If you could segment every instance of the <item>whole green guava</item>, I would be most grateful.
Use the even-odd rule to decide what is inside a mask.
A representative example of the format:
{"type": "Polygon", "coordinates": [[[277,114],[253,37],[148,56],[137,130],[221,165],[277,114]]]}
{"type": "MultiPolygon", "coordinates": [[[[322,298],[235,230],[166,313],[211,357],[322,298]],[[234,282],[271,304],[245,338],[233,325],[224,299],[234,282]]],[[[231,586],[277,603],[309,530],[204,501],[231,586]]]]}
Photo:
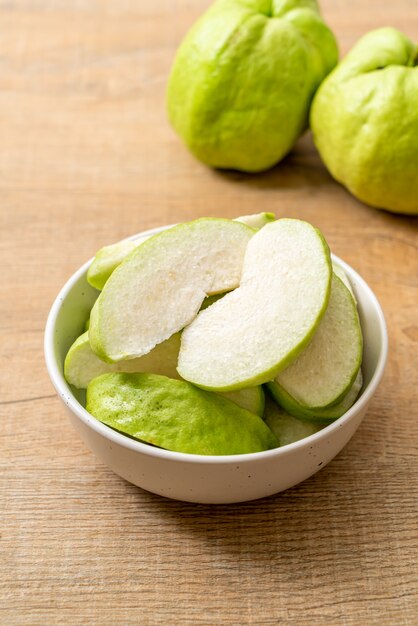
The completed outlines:
{"type": "Polygon", "coordinates": [[[418,49],[404,34],[392,28],[382,28],[370,32],[361,38],[336,69],[328,76],[319,89],[314,99],[311,111],[311,125],[316,145],[325,164],[334,178],[348,188],[352,194],[369,205],[399,213],[418,214],[418,49]]]}
{"type": "Polygon", "coordinates": [[[318,85],[337,63],[338,53],[335,37],[320,17],[316,0],[217,0],[192,28],[178,50],[169,81],[167,99],[169,117],[174,128],[194,155],[208,165],[219,168],[229,168],[252,172],[262,171],[272,166],[284,157],[307,126],[309,107],[318,85]]]}

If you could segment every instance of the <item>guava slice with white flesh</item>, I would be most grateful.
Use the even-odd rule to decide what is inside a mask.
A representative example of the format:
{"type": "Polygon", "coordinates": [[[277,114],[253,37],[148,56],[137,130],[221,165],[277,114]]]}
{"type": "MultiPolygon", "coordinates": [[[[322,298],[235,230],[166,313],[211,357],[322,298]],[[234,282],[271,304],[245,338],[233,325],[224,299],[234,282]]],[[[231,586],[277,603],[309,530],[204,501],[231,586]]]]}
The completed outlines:
{"type": "Polygon", "coordinates": [[[236,391],[226,392],[219,392],[220,395],[234,402],[239,406],[261,417],[263,416],[265,404],[265,395],[262,386],[258,385],[259,386],[250,387],[236,391]]]}
{"type": "MultiPolygon", "coordinates": [[[[180,344],[180,333],[174,334],[167,340],[156,346],[152,351],[141,357],[115,363],[108,363],[100,359],[91,349],[88,331],[78,337],[68,351],[64,364],[64,374],[67,382],[77,388],[85,389],[92,380],[101,374],[115,372],[144,372],[157,374],[176,379],[180,378],[176,369],[180,344]]],[[[261,385],[238,391],[221,394],[241,407],[262,417],[264,409],[264,392],[261,385]]]]}
{"type": "Polygon", "coordinates": [[[344,284],[350,292],[353,298],[357,305],[357,303],[356,298],[351,284],[349,279],[345,271],[337,264],[333,262],[333,271],[337,276],[344,284]]]}
{"type": "Polygon", "coordinates": [[[91,313],[89,333],[91,346],[98,356],[109,363],[142,356],[183,328],[195,318],[206,296],[231,290],[237,287],[240,281],[246,246],[256,231],[245,225],[231,220],[212,218],[204,218],[177,225],[150,238],[132,252],[110,277],[94,305],[91,313]]]}
{"type": "Polygon", "coordinates": [[[229,391],[255,385],[269,381],[296,359],[311,340],[327,308],[332,273],[329,249],[321,233],[307,222],[294,219],[280,219],[263,227],[249,241],[245,255],[240,286],[200,313],[182,333],[178,370],[182,377],[205,389],[217,391],[229,391]]]}
{"type": "Polygon", "coordinates": [[[148,353],[138,358],[112,363],[108,363],[100,359],[92,350],[89,339],[89,331],[77,338],[68,351],[64,364],[64,374],[67,381],[75,387],[85,389],[92,380],[101,374],[113,372],[148,372],[178,379],[178,374],[176,369],[180,344],[180,333],[175,334],[165,341],[159,344],[148,353]]]}
{"type": "Polygon", "coordinates": [[[187,382],[145,373],[109,373],[96,378],[88,385],[86,408],[96,419],[121,432],[144,442],[173,451],[206,455],[226,455],[259,452],[277,447],[279,441],[260,417],[215,394],[204,391],[187,382]]]}
{"type": "Polygon", "coordinates": [[[258,230],[265,226],[266,224],[276,220],[275,214],[271,212],[260,212],[262,213],[240,216],[234,220],[245,224],[256,230],[258,230]]]}
{"type": "Polygon", "coordinates": [[[271,398],[267,397],[264,418],[265,423],[276,436],[280,444],[280,447],[293,443],[313,434],[324,428],[324,424],[316,424],[312,422],[303,421],[291,415],[281,407],[271,398]]]}
{"type": "Polygon", "coordinates": [[[112,273],[131,252],[145,241],[145,238],[139,241],[123,240],[113,244],[105,246],[98,251],[89,267],[87,274],[87,279],[88,283],[98,290],[102,290],[105,284],[112,273]]]}
{"type": "MultiPolygon", "coordinates": [[[[139,238],[134,240],[127,239],[102,247],[96,254],[88,270],[87,276],[87,280],[95,289],[102,290],[109,277],[113,272],[127,257],[132,251],[154,235],[144,235],[139,238]]],[[[256,214],[252,214],[239,217],[234,220],[242,223],[256,230],[262,227],[269,222],[275,220],[275,213],[264,212],[256,214]]]]}
{"type": "Polygon", "coordinates": [[[334,273],[332,280],[330,297],[327,309],[321,322],[311,342],[293,363],[277,375],[274,382],[282,389],[298,403],[306,408],[315,410],[324,408],[338,403],[352,386],[360,367],[362,358],[362,334],[356,306],[351,294],[345,285],[334,273]]]}
{"type": "Polygon", "coordinates": [[[268,387],[271,394],[279,405],[285,409],[289,414],[300,419],[314,422],[329,421],[337,419],[346,413],[353,405],[357,399],[363,385],[363,377],[360,369],[355,380],[355,381],[342,400],[336,404],[325,408],[313,409],[309,409],[301,405],[274,382],[268,383],[268,387]]]}

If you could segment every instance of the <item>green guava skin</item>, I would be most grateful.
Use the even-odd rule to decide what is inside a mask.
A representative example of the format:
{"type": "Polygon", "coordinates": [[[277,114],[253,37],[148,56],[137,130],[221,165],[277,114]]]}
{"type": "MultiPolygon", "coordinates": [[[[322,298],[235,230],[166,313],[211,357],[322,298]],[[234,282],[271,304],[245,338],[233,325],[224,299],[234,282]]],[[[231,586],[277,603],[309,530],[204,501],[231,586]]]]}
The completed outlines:
{"type": "Polygon", "coordinates": [[[317,432],[323,428],[326,424],[303,421],[295,417],[288,413],[271,398],[267,398],[264,419],[267,425],[276,436],[280,443],[280,447],[296,442],[317,432]]]}
{"type": "Polygon", "coordinates": [[[336,405],[315,409],[311,409],[301,404],[296,400],[282,387],[275,380],[267,384],[267,388],[277,404],[290,415],[301,420],[326,423],[337,419],[346,413],[351,407],[357,399],[364,381],[360,372],[353,384],[344,397],[336,405]]]}
{"type": "Polygon", "coordinates": [[[310,103],[317,87],[338,61],[338,48],[333,34],[321,19],[315,0],[217,0],[190,30],[177,52],[168,85],[167,104],[169,118],[174,128],[194,155],[203,162],[213,167],[258,172],[270,168],[286,155],[307,126],[310,103]]]}
{"type": "Polygon", "coordinates": [[[382,28],[370,32],[361,38],[345,58],[325,80],[317,92],[312,105],[310,121],[315,143],[323,161],[333,177],[345,186],[357,198],[374,207],[398,213],[418,214],[418,48],[402,33],[392,28],[382,28]]]}
{"type": "Polygon", "coordinates": [[[103,289],[106,282],[113,272],[138,245],[138,243],[131,240],[124,240],[114,244],[101,248],[96,254],[87,272],[87,281],[95,288],[99,290],[103,289]]]}
{"type": "Polygon", "coordinates": [[[205,455],[223,455],[253,453],[274,448],[279,445],[276,437],[260,417],[240,407],[231,401],[209,392],[204,391],[187,382],[147,373],[109,373],[100,376],[92,380],[87,389],[87,410],[101,422],[121,432],[144,442],[173,451],[205,455]]]}

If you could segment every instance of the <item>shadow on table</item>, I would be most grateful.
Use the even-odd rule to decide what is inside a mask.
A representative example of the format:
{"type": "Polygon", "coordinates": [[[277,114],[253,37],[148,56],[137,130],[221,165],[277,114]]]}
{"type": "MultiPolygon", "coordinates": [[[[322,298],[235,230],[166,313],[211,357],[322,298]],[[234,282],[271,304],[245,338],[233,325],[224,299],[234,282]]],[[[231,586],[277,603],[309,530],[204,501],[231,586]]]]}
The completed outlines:
{"type": "Polygon", "coordinates": [[[305,586],[310,579],[314,587],[320,586],[322,580],[326,577],[328,585],[335,566],[351,580],[371,551],[364,545],[367,523],[361,513],[369,507],[367,493],[356,481],[355,473],[349,486],[342,479],[336,481],[336,472],[332,465],[295,488],[265,499],[246,503],[229,505],[199,505],[166,500],[150,494],[141,494],[142,506],[145,498],[148,506],[157,507],[156,517],[160,518],[166,534],[168,523],[171,536],[176,538],[177,544],[176,552],[180,560],[192,560],[212,570],[212,576],[232,569],[239,577],[239,572],[252,572],[255,585],[289,582],[305,586]]]}
{"type": "Polygon", "coordinates": [[[347,206],[350,210],[354,204],[359,209],[372,212],[371,217],[378,215],[383,222],[389,222],[389,227],[394,229],[408,227],[418,229],[418,215],[407,215],[392,213],[388,211],[376,209],[358,200],[342,185],[334,180],[322,162],[313,142],[312,135],[309,131],[300,138],[291,151],[284,159],[271,169],[264,172],[251,174],[232,170],[213,170],[215,176],[230,182],[246,186],[253,189],[282,190],[286,191],[307,190],[314,194],[324,187],[332,187],[335,194],[335,201],[347,202],[347,206]]]}
{"type": "MultiPolygon", "coordinates": [[[[351,454],[343,453],[317,474],[298,486],[265,499],[245,503],[226,505],[200,505],[170,500],[141,491],[138,495],[138,506],[152,507],[166,530],[169,523],[170,531],[187,549],[187,557],[218,558],[227,567],[229,562],[238,568],[240,563],[252,563],[262,577],[273,568],[286,568],[285,576],[295,580],[319,574],[322,566],[329,568],[331,563],[338,562],[341,569],[354,576],[354,565],[360,566],[373,550],[381,550],[381,543],[367,538],[379,519],[379,533],[391,532],[389,519],[384,514],[386,504],[384,492],[375,481],[369,488],[366,477],[368,473],[363,462],[357,462],[355,450],[351,454]]],[[[348,445],[355,446],[355,441],[348,445]]]]}
{"type": "Polygon", "coordinates": [[[279,163],[267,171],[253,174],[231,170],[214,170],[215,175],[228,181],[247,186],[254,189],[297,189],[305,187],[317,187],[330,184],[332,179],[320,159],[312,140],[311,133],[306,133],[296,144],[290,153],[279,163]]]}

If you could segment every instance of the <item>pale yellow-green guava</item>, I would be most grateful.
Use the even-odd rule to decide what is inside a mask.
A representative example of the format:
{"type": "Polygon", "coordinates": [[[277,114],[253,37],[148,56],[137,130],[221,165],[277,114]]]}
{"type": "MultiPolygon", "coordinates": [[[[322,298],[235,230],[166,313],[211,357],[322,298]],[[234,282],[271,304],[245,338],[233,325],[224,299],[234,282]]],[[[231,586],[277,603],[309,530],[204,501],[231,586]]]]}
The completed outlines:
{"type": "Polygon", "coordinates": [[[251,172],[263,171],[284,158],[307,125],[310,102],[319,84],[335,65],[339,56],[334,35],[321,19],[316,0],[217,0],[192,28],[178,50],[169,81],[167,99],[169,117],[174,128],[194,155],[208,165],[219,168],[231,168],[251,172]]]}
{"type": "Polygon", "coordinates": [[[361,38],[340,64],[323,82],[314,99],[311,111],[311,125],[316,145],[325,164],[334,178],[346,186],[353,195],[369,205],[399,213],[418,214],[418,49],[404,34],[392,28],[382,28],[370,32],[361,38]]]}

